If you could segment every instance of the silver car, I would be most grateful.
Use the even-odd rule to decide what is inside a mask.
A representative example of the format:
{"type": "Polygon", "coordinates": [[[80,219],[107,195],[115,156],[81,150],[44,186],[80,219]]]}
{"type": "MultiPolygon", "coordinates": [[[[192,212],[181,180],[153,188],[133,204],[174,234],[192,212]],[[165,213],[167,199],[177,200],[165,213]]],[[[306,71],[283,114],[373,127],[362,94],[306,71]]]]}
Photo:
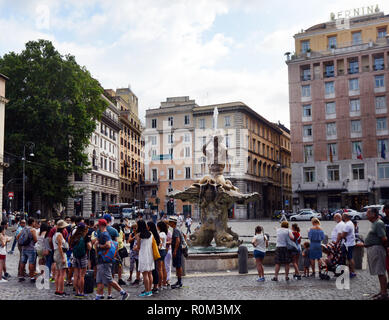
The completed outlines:
{"type": "Polygon", "coordinates": [[[320,221],[321,217],[321,214],[312,209],[305,209],[303,210],[299,210],[301,211],[297,214],[293,215],[290,217],[290,221],[309,221],[313,219],[314,218],[318,218],[320,221]]]}

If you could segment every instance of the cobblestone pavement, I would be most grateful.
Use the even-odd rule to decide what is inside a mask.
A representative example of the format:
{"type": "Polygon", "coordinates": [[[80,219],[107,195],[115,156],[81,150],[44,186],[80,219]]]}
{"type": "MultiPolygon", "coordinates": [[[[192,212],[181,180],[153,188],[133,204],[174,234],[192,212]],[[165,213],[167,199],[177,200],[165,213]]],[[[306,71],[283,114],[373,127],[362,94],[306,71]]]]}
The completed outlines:
{"type": "MultiPolygon", "coordinates": [[[[129,292],[131,300],[147,299],[156,300],[206,300],[210,299],[219,300],[271,300],[275,299],[286,300],[365,300],[379,291],[378,279],[369,275],[366,270],[358,272],[358,276],[351,280],[350,290],[337,290],[334,278],[329,281],[323,281],[317,278],[310,278],[299,281],[293,280],[286,282],[283,274],[280,274],[278,282],[270,281],[274,268],[265,268],[266,280],[263,284],[256,282],[256,275],[254,270],[244,275],[239,275],[237,271],[212,273],[199,273],[189,274],[183,278],[184,288],[174,290],[170,289],[148,298],[137,297],[143,289],[143,285],[137,286],[123,286],[129,292]]],[[[7,270],[12,276],[8,283],[0,283],[0,300],[74,300],[72,288],[65,287],[66,292],[71,295],[64,298],[59,298],[54,295],[54,284],[50,283],[50,289],[37,289],[36,285],[29,282],[19,283],[17,279],[17,266],[19,255],[16,250],[15,254],[7,256],[7,270]]],[[[120,300],[118,293],[113,290],[113,296],[120,300]]],[[[90,294],[85,299],[94,299],[95,294],[90,294]]],[[[128,277],[125,269],[124,280],[128,277]]],[[[176,279],[172,277],[172,284],[176,279]]]]}

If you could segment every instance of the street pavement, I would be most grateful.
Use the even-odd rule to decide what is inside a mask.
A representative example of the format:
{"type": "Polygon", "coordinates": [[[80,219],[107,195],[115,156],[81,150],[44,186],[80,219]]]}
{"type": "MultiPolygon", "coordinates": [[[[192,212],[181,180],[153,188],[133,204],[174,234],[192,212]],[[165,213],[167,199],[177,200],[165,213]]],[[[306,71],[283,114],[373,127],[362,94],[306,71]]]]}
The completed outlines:
{"type": "MultiPolygon", "coordinates": [[[[130,300],[261,300],[368,300],[371,296],[379,291],[378,278],[370,276],[368,270],[358,270],[356,278],[350,280],[350,289],[337,289],[335,278],[327,281],[316,278],[304,278],[300,281],[296,280],[285,281],[284,273],[280,273],[278,282],[271,281],[273,274],[273,268],[266,266],[265,271],[266,282],[262,283],[255,282],[257,277],[255,270],[249,270],[249,274],[239,274],[238,271],[205,273],[195,273],[187,274],[183,279],[184,286],[180,289],[173,289],[164,290],[158,294],[145,298],[137,297],[143,290],[143,285],[135,286],[127,285],[123,287],[130,293],[130,300]]],[[[71,287],[64,287],[69,296],[61,298],[54,295],[55,288],[52,282],[48,290],[44,288],[38,289],[36,285],[29,282],[19,283],[17,277],[17,266],[19,255],[17,249],[14,254],[7,256],[7,270],[12,276],[8,283],[0,283],[0,300],[75,300],[71,287]]],[[[234,222],[230,224],[237,232],[251,234],[258,222],[234,222]]],[[[266,229],[271,230],[274,222],[260,222],[266,229]]],[[[128,269],[125,267],[123,279],[128,279],[128,269]]],[[[119,293],[112,291],[115,298],[120,299],[119,293]]],[[[85,299],[94,299],[95,294],[90,294],[85,299]]],[[[369,226],[367,221],[362,221],[364,228],[369,226]]],[[[305,223],[301,223],[303,232],[306,227],[305,223]]],[[[176,279],[173,275],[170,283],[174,283],[176,279]]],[[[330,229],[330,221],[327,226],[322,227],[330,229]]]]}

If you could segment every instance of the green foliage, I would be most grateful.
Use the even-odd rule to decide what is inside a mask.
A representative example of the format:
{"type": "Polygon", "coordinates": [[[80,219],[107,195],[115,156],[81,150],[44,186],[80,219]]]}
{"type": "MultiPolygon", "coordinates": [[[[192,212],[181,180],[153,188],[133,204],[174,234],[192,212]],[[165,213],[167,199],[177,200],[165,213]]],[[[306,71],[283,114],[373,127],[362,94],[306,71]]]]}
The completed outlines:
{"type": "MultiPolygon", "coordinates": [[[[74,195],[74,191],[69,182],[68,178],[74,173],[82,174],[89,170],[89,164],[86,149],[96,125],[107,105],[101,98],[103,90],[98,81],[93,79],[87,69],[78,65],[75,60],[74,56],[69,55],[63,56],[56,50],[49,40],[28,41],[25,49],[19,54],[11,52],[0,58],[0,72],[8,76],[9,80],[6,85],[6,98],[10,100],[6,107],[5,150],[16,155],[23,155],[23,145],[29,140],[35,143],[33,163],[26,162],[26,174],[29,178],[28,184],[34,196],[39,196],[45,204],[64,203],[67,197],[74,195]]],[[[10,176],[17,177],[21,175],[21,161],[15,161],[10,168],[10,176]]]]}

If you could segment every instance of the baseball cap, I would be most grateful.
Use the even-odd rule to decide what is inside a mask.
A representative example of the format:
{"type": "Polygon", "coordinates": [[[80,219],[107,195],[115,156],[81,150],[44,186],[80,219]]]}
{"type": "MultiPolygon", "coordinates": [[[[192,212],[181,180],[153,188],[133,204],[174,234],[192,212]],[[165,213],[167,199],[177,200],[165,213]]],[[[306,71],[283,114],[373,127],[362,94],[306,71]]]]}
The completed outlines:
{"type": "Polygon", "coordinates": [[[108,222],[110,222],[112,220],[110,215],[109,214],[105,214],[103,217],[103,219],[107,221],[108,222]]]}
{"type": "Polygon", "coordinates": [[[100,226],[107,226],[107,221],[104,219],[99,219],[98,224],[100,226]]]}

